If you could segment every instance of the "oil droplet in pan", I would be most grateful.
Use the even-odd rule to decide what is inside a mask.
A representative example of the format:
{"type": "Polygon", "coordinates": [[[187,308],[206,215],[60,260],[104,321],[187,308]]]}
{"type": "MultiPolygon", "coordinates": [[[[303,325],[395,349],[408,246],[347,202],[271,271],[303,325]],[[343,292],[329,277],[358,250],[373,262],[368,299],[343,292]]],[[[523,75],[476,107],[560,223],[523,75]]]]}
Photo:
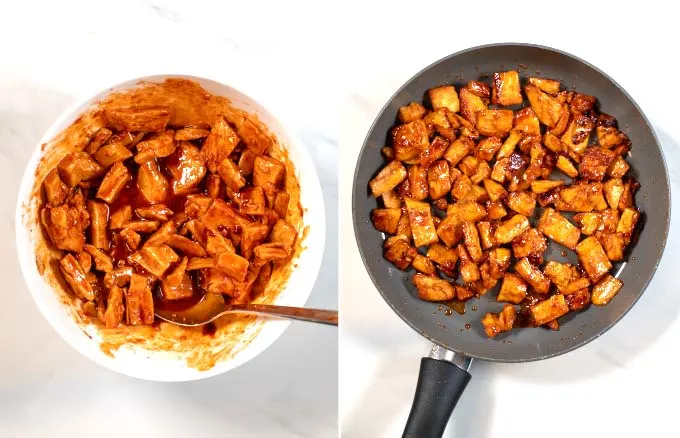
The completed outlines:
{"type": "Polygon", "coordinates": [[[468,323],[465,324],[465,329],[468,330],[471,328],[471,325],[468,323]]]}
{"type": "Polygon", "coordinates": [[[449,308],[447,308],[444,312],[446,316],[451,316],[453,314],[453,310],[449,308]]]}

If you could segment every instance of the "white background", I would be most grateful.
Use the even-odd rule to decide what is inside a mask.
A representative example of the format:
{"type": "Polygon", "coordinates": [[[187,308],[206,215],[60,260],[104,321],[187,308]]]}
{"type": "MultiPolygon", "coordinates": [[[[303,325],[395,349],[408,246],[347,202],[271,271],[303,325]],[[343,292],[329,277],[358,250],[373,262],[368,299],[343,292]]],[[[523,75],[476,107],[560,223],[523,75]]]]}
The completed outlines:
{"type": "MultiPolygon", "coordinates": [[[[526,42],[552,46],[577,55],[608,73],[632,95],[651,121],[661,141],[671,174],[673,196],[677,197],[680,130],[674,82],[680,66],[677,47],[677,15],[671,2],[635,2],[636,8],[621,6],[626,2],[486,2],[450,2],[445,6],[414,2],[407,6],[378,7],[366,4],[357,13],[347,37],[352,40],[351,69],[346,69],[344,101],[342,105],[340,193],[341,229],[341,307],[344,315],[341,342],[341,420],[343,437],[400,437],[412,400],[421,356],[429,352],[429,344],[392,313],[374,288],[360,260],[352,231],[350,201],[351,181],[359,149],[376,114],[391,95],[414,74],[437,59],[470,46],[496,42],[526,42]]],[[[558,358],[527,364],[493,364],[476,361],[472,367],[472,380],[457,407],[446,433],[446,437],[550,437],[677,436],[677,408],[671,397],[680,390],[677,368],[680,345],[680,289],[678,211],[674,208],[667,250],[654,280],[633,310],[615,327],[590,345],[558,358]]]]}
{"type": "Polygon", "coordinates": [[[4,242],[0,254],[0,438],[29,437],[281,437],[337,437],[337,329],[295,322],[273,346],[250,362],[222,376],[192,383],[168,384],[145,382],[118,375],[88,361],[62,341],[39,314],[21,278],[14,248],[14,205],[23,168],[40,137],[55,118],[71,104],[119,81],[146,74],[163,73],[203,74],[228,83],[233,76],[252,84],[263,104],[291,121],[291,127],[309,148],[322,183],[326,202],[328,236],[322,270],[307,305],[316,307],[337,308],[337,170],[337,146],[330,97],[323,98],[327,109],[318,111],[319,90],[326,79],[321,66],[300,47],[301,34],[282,35],[286,27],[274,28],[262,16],[262,8],[215,3],[183,2],[0,1],[0,225],[4,242]]]}

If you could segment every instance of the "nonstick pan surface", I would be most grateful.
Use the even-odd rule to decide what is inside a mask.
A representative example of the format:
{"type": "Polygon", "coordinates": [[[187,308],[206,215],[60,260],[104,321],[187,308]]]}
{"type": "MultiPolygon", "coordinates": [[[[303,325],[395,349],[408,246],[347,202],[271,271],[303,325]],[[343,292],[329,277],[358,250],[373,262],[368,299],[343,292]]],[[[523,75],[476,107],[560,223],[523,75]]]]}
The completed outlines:
{"type": "MultiPolygon", "coordinates": [[[[663,252],[668,231],[670,214],[670,194],[667,170],[659,143],[647,119],[632,98],[612,79],[592,65],[574,56],[550,48],[524,44],[495,44],[467,49],[437,61],[417,74],[395,93],[377,117],[367,136],[358,159],[354,180],[352,207],[356,239],[366,268],[376,287],[386,301],[403,320],[425,337],[446,349],[475,358],[494,361],[515,362],[539,360],[564,353],[583,345],[598,337],[625,315],[640,297],[655,272],[663,252]],[[642,184],[634,199],[642,214],[639,232],[629,250],[625,261],[616,265],[613,273],[624,282],[623,288],[606,307],[590,306],[587,310],[570,314],[560,319],[560,331],[552,331],[541,328],[517,329],[493,339],[487,339],[480,321],[486,312],[499,312],[503,305],[495,301],[496,289],[477,299],[469,300],[464,316],[455,312],[449,316],[439,304],[418,300],[416,290],[411,281],[413,270],[402,272],[383,258],[383,235],[372,227],[370,212],[379,205],[369,192],[368,183],[385,163],[379,149],[388,144],[387,135],[397,121],[396,117],[399,107],[413,101],[423,102],[427,89],[444,84],[453,84],[458,89],[470,80],[483,80],[489,84],[492,73],[517,68],[524,83],[529,75],[561,80],[564,87],[597,97],[600,111],[617,117],[620,129],[628,135],[632,143],[631,155],[626,158],[631,165],[630,174],[642,184]]],[[[577,261],[571,250],[566,258],[561,253],[566,249],[551,241],[545,260],[577,261]]]]}

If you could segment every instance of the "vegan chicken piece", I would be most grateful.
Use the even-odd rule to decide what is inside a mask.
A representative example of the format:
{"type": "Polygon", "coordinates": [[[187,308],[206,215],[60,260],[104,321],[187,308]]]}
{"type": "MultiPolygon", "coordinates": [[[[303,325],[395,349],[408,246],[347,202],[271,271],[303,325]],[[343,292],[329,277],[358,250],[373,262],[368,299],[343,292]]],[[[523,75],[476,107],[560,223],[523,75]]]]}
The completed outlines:
{"type": "Polygon", "coordinates": [[[442,279],[435,276],[431,276],[418,273],[413,276],[413,283],[417,289],[419,298],[426,301],[446,301],[454,299],[456,296],[456,291],[453,285],[447,280],[442,279]]]}
{"type": "Polygon", "coordinates": [[[487,313],[482,320],[482,323],[485,329],[486,334],[490,339],[501,333],[509,331],[513,328],[516,317],[516,311],[513,305],[507,304],[503,308],[501,312],[497,314],[493,313],[487,313]]]}
{"type": "Polygon", "coordinates": [[[394,158],[398,161],[407,161],[415,158],[425,150],[429,145],[427,126],[423,120],[419,119],[399,126],[393,129],[392,134],[392,144],[394,151],[394,158]]]}
{"type": "Polygon", "coordinates": [[[514,70],[493,74],[493,86],[492,103],[495,105],[507,106],[521,104],[523,100],[520,89],[520,81],[518,72],[514,70]]]}
{"type": "Polygon", "coordinates": [[[546,208],[537,225],[538,230],[554,241],[563,245],[570,249],[575,249],[580,237],[580,231],[567,219],[558,212],[551,208],[546,208]]]}
{"type": "Polygon", "coordinates": [[[105,112],[109,122],[113,128],[120,131],[139,132],[156,132],[163,131],[166,127],[170,119],[170,108],[161,106],[147,106],[145,107],[137,107],[125,108],[107,109],[105,112]]]}

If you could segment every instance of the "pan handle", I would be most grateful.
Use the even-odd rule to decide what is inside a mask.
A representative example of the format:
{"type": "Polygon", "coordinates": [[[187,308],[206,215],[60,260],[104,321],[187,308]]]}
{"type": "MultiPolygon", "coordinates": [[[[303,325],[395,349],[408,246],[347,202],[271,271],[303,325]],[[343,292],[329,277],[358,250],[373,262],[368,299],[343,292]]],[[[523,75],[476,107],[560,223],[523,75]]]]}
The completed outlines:
{"type": "Polygon", "coordinates": [[[471,365],[472,359],[462,354],[457,354],[438,345],[434,345],[429,356],[422,358],[418,380],[414,399],[404,432],[403,438],[441,438],[454,408],[466,387],[471,377],[468,371],[471,365]]]}

